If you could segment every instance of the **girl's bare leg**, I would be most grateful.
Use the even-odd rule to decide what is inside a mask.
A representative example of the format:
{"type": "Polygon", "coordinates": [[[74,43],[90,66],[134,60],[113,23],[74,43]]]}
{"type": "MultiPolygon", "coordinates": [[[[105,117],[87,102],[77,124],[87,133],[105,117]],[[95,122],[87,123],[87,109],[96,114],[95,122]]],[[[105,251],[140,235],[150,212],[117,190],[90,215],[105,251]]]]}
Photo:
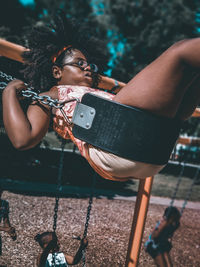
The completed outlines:
{"type": "Polygon", "coordinates": [[[179,118],[183,120],[185,120],[189,119],[189,118],[195,110],[195,109],[200,103],[199,98],[200,100],[200,75],[197,75],[187,89],[187,90],[183,98],[176,115],[179,118]]]}
{"type": "Polygon", "coordinates": [[[200,94],[197,95],[197,90],[189,90],[189,86],[194,77],[194,69],[200,71],[200,38],[194,38],[196,39],[187,40],[177,43],[164,52],[164,53],[139,73],[116,95],[114,100],[121,103],[147,110],[156,114],[168,117],[175,117],[180,107],[182,111],[178,115],[183,118],[181,114],[185,112],[185,108],[190,116],[193,110],[200,101],[200,94]],[[186,91],[189,96],[191,101],[187,101],[184,98],[186,91]],[[195,103],[191,102],[195,98],[195,103]]]}
{"type": "Polygon", "coordinates": [[[154,261],[157,267],[167,267],[164,256],[163,254],[160,254],[154,258],[154,261]]]}
{"type": "Polygon", "coordinates": [[[169,267],[173,267],[173,264],[169,253],[167,252],[166,251],[163,255],[166,263],[167,265],[165,266],[169,267]]]}

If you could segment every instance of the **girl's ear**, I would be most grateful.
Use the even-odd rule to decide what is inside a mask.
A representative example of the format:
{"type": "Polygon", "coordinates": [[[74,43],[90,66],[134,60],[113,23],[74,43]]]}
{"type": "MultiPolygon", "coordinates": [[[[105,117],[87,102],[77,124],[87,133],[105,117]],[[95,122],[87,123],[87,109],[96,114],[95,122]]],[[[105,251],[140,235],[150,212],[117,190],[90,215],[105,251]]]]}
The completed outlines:
{"type": "Polygon", "coordinates": [[[52,73],[54,78],[57,79],[61,79],[62,75],[62,71],[60,67],[55,65],[52,67],[52,73]]]}

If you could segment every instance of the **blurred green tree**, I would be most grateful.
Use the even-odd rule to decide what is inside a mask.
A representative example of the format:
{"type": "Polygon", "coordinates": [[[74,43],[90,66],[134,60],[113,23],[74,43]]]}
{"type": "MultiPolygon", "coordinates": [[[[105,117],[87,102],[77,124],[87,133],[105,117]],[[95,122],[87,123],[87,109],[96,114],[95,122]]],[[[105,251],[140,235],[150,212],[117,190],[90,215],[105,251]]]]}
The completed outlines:
{"type": "MultiPolygon", "coordinates": [[[[177,41],[186,38],[190,38],[199,36],[199,33],[197,29],[199,26],[199,21],[195,18],[200,7],[200,2],[193,0],[189,1],[185,0],[175,0],[171,1],[155,0],[134,0],[130,1],[118,0],[108,0],[105,11],[105,15],[110,26],[114,28],[118,35],[124,38],[124,52],[117,58],[113,68],[112,76],[126,82],[153,60],[172,44],[177,41]]],[[[102,15],[102,19],[105,21],[102,15]]]]}

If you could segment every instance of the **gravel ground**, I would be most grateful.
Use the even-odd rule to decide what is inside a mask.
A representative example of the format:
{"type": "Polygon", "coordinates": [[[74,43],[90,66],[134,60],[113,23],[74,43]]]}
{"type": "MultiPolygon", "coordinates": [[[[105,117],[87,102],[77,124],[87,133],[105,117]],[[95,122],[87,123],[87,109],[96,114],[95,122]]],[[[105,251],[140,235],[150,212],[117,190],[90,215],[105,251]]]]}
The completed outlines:
{"type": "MultiPolygon", "coordinates": [[[[40,251],[38,244],[33,239],[36,234],[45,231],[52,230],[53,220],[53,212],[55,200],[56,199],[44,196],[32,196],[16,194],[5,191],[3,194],[3,199],[8,199],[10,206],[10,218],[12,225],[16,227],[18,237],[16,241],[12,241],[7,234],[2,233],[2,256],[0,256],[0,266],[14,267],[25,267],[34,266],[33,262],[40,251]]],[[[125,266],[125,261],[127,248],[134,209],[134,201],[120,200],[98,199],[94,198],[93,204],[88,232],[88,237],[89,243],[86,255],[87,266],[115,266],[125,266]]],[[[186,209],[181,220],[181,226],[174,235],[173,244],[173,248],[171,254],[175,267],[196,267],[200,266],[200,228],[199,224],[200,218],[199,210],[186,209]]],[[[88,200],[89,199],[61,198],[60,203],[58,217],[57,234],[60,240],[61,246],[61,250],[69,254],[74,255],[80,242],[71,238],[83,234],[88,200]]],[[[143,242],[146,240],[157,220],[161,218],[165,207],[160,205],[150,205],[144,235],[143,242]]],[[[154,266],[152,259],[145,253],[142,245],[139,267],[145,267],[154,266]]],[[[81,263],[76,266],[82,266],[81,263]]]]}

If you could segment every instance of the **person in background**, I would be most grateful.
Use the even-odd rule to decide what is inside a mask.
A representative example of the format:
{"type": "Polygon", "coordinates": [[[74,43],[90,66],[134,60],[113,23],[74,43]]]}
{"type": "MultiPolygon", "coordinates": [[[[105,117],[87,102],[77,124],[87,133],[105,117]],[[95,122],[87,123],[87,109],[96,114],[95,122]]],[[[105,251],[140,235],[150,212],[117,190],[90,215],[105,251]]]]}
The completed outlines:
{"type": "Polygon", "coordinates": [[[69,265],[75,265],[79,263],[82,257],[82,253],[85,248],[87,247],[88,243],[87,239],[86,238],[82,239],[81,240],[80,246],[75,256],[74,257],[63,253],[64,252],[60,252],[60,245],[59,241],[55,232],[43,232],[42,234],[38,234],[34,237],[35,241],[37,241],[42,249],[43,249],[42,253],[39,254],[36,261],[36,266],[39,267],[48,267],[52,266],[65,267],[69,265]],[[55,263],[55,265],[53,265],[53,260],[55,263]]]}
{"type": "Polygon", "coordinates": [[[156,265],[156,266],[161,267],[171,267],[173,266],[172,261],[170,255],[170,251],[172,248],[172,244],[171,240],[175,231],[179,228],[181,215],[178,209],[175,207],[170,206],[165,209],[163,217],[161,221],[158,221],[152,233],[153,234],[150,234],[149,238],[145,243],[145,251],[153,258],[156,265]]]}
{"type": "MultiPolygon", "coordinates": [[[[12,239],[14,242],[17,238],[17,237],[16,233],[15,228],[11,226],[9,218],[9,202],[7,200],[3,200],[2,197],[3,190],[0,189],[0,231],[4,231],[4,232],[8,233],[8,234],[12,239]]],[[[0,255],[2,255],[2,244],[1,235],[0,238],[0,255]]]]}

